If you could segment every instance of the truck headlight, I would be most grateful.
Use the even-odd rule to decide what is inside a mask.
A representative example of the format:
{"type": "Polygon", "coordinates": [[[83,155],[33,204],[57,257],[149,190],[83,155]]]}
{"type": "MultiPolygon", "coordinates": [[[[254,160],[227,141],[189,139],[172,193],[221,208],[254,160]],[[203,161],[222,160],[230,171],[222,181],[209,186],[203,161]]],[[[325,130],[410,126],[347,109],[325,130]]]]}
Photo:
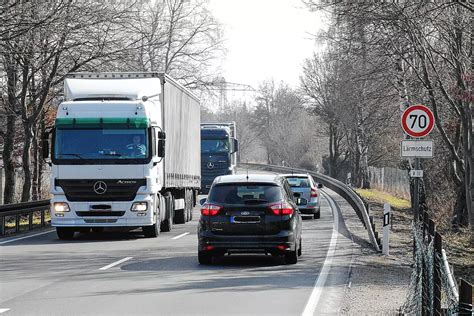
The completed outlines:
{"type": "Polygon", "coordinates": [[[54,212],[59,213],[68,212],[71,210],[66,202],[55,202],[53,205],[54,212]]]}
{"type": "Polygon", "coordinates": [[[135,202],[132,204],[131,211],[136,212],[143,212],[147,210],[147,202],[135,202]]]}

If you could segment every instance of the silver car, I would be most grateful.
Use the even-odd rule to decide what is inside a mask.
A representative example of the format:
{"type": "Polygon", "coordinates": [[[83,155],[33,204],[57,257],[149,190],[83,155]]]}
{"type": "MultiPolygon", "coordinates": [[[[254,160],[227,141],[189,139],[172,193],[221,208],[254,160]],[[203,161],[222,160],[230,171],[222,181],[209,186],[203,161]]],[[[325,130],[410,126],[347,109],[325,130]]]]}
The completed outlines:
{"type": "Polygon", "coordinates": [[[301,215],[312,215],[316,219],[320,218],[320,193],[318,188],[322,188],[322,184],[317,184],[314,180],[311,175],[307,174],[288,174],[284,176],[289,183],[292,191],[295,196],[301,199],[301,202],[298,207],[300,211],[301,215]]]}

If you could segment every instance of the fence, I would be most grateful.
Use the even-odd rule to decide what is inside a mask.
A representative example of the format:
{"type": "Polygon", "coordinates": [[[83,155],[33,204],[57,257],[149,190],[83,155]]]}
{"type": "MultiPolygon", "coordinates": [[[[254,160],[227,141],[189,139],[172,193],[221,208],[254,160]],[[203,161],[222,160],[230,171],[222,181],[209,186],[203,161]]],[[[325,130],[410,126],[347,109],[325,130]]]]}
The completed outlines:
{"type": "Polygon", "coordinates": [[[394,168],[388,167],[379,168],[375,167],[369,167],[369,175],[370,183],[372,188],[387,192],[405,198],[410,199],[410,184],[408,175],[407,170],[402,170],[394,168]]]}
{"type": "Polygon", "coordinates": [[[435,224],[429,217],[427,213],[423,213],[420,218],[414,225],[413,229],[414,243],[414,263],[412,273],[410,286],[407,300],[403,308],[403,312],[407,314],[436,315],[472,315],[473,311],[472,300],[472,285],[461,279],[459,285],[457,285],[452,273],[444,251],[442,247],[442,237],[436,230],[435,224]]]}
{"type": "Polygon", "coordinates": [[[26,202],[27,203],[9,204],[0,206],[0,236],[3,236],[11,230],[16,233],[20,232],[21,226],[25,226],[30,231],[34,225],[34,215],[39,212],[39,223],[38,225],[42,227],[46,225],[46,215],[50,207],[50,200],[40,200],[42,201],[26,202]],[[25,225],[21,225],[23,221],[25,221],[25,225]],[[9,221],[9,219],[13,219],[13,221],[9,221]]]}

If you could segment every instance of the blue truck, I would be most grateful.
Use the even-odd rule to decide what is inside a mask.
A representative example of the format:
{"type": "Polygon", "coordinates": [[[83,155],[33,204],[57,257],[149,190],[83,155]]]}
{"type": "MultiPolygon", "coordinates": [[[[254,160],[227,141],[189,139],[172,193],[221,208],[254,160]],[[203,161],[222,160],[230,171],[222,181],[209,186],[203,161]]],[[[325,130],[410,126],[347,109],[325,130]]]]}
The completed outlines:
{"type": "Polygon", "coordinates": [[[217,176],[235,174],[236,170],[238,146],[238,141],[236,135],[236,126],[235,122],[229,122],[227,123],[201,123],[201,194],[207,194],[213,181],[217,176]]]}

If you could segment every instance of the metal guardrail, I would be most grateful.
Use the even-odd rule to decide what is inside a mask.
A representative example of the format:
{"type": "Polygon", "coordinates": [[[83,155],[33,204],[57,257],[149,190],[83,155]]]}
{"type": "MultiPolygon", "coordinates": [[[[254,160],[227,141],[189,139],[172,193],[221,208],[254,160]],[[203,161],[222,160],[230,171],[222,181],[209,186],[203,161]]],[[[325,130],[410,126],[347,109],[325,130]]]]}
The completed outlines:
{"type": "Polygon", "coordinates": [[[33,216],[35,212],[40,212],[40,224],[42,227],[45,226],[45,213],[50,207],[50,200],[41,200],[37,201],[27,202],[22,203],[12,204],[0,205],[0,236],[5,235],[6,231],[6,217],[15,217],[15,232],[18,233],[20,229],[21,216],[28,215],[28,230],[33,229],[33,216]]]}
{"type": "Polygon", "coordinates": [[[282,173],[294,172],[295,173],[306,173],[311,175],[317,182],[322,184],[342,196],[354,209],[367,230],[369,239],[376,251],[380,252],[381,250],[378,240],[376,236],[374,226],[371,221],[365,204],[358,194],[351,188],[342,182],[326,175],[308,170],[302,169],[278,166],[253,163],[239,163],[240,166],[260,169],[282,173]]]}

